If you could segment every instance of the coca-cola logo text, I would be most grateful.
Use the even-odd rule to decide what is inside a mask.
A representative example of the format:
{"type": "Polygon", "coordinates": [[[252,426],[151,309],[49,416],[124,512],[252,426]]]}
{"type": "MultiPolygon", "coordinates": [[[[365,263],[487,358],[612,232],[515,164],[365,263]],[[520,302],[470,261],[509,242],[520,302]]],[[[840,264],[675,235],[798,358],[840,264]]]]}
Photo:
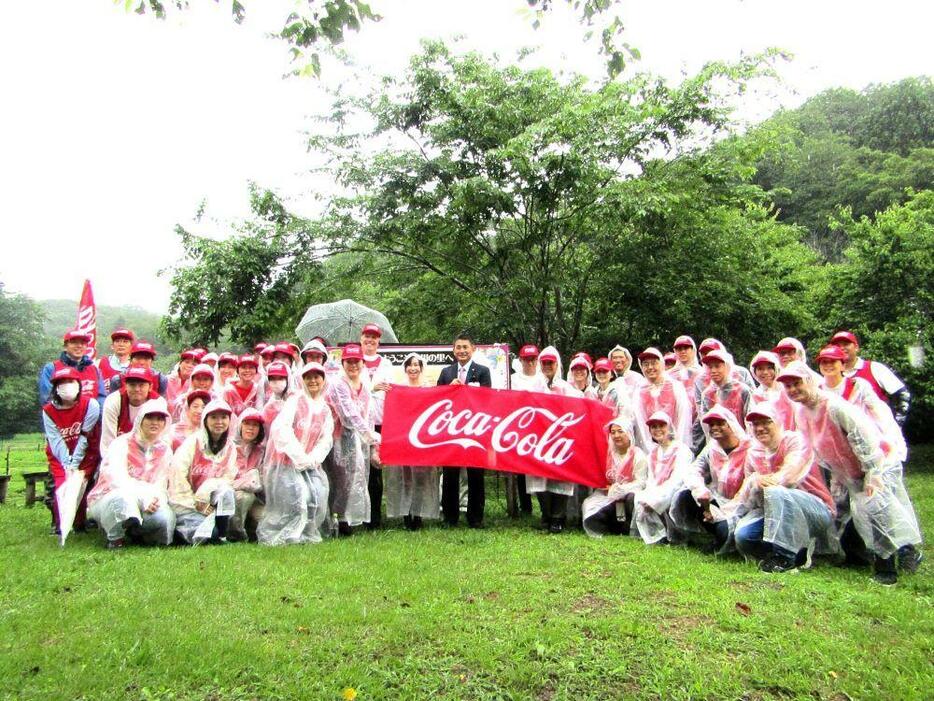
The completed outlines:
{"type": "Polygon", "coordinates": [[[559,415],[543,408],[527,406],[519,407],[504,417],[467,409],[455,412],[451,399],[443,399],[433,404],[424,410],[413,423],[409,431],[409,440],[413,446],[425,449],[448,445],[456,445],[465,449],[474,448],[485,450],[485,446],[474,438],[492,432],[490,437],[492,449],[498,453],[507,453],[511,451],[522,457],[530,456],[536,460],[551,465],[562,465],[573,457],[574,439],[562,436],[568,429],[584,420],[585,415],[569,412],[559,415]],[[543,431],[537,432],[531,427],[539,416],[549,422],[543,431]]]}

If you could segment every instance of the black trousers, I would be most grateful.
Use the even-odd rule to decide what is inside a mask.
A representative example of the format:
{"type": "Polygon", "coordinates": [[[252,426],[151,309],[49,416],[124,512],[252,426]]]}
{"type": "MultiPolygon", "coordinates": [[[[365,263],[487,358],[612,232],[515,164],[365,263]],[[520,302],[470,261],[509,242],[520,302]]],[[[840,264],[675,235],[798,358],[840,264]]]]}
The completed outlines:
{"type": "Polygon", "coordinates": [[[548,492],[538,492],[536,495],[542,515],[542,523],[546,525],[553,521],[558,521],[563,525],[566,520],[568,499],[568,495],[561,495],[548,492]]]}
{"type": "Polygon", "coordinates": [[[631,527],[634,510],[634,493],[629,493],[623,499],[625,520],[621,521],[617,519],[617,503],[610,504],[599,511],[588,519],[588,525],[593,526],[595,530],[599,531],[598,524],[602,524],[606,533],[617,535],[629,535],[631,527]]]}
{"type": "MultiPolygon", "coordinates": [[[[459,481],[461,467],[444,467],[442,473],[442,510],[445,521],[451,525],[456,525],[459,519],[460,493],[459,481]]],[[[468,524],[472,526],[482,525],[485,505],[485,497],[484,470],[479,468],[465,468],[467,472],[468,498],[467,517],[468,524]]]]}
{"type": "MultiPolygon", "coordinates": [[[[383,494],[383,476],[381,467],[376,467],[371,463],[369,472],[368,485],[368,492],[371,504],[371,508],[370,519],[367,527],[371,529],[380,527],[381,523],[382,500],[383,494]]],[[[381,425],[375,427],[376,433],[381,433],[381,425]]]]}
{"type": "MultiPolygon", "coordinates": [[[[692,518],[696,519],[700,526],[708,533],[713,536],[718,547],[722,547],[726,542],[729,536],[729,527],[727,521],[711,522],[706,522],[703,518],[703,510],[697,503],[689,491],[683,489],[677,497],[678,506],[684,509],[692,518]]],[[[717,504],[714,501],[710,503],[717,504]]]]}
{"type": "Polygon", "coordinates": [[[531,497],[526,490],[526,478],[524,474],[517,474],[517,492],[519,505],[521,513],[532,514],[532,502],[531,497]]]}

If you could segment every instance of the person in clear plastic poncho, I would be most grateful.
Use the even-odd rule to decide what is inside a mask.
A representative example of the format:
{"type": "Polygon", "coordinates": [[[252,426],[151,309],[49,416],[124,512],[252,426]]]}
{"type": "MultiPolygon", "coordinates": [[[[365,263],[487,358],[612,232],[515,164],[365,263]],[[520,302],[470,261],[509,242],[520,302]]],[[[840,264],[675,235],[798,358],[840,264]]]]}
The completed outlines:
{"type": "MultiPolygon", "coordinates": [[[[406,528],[410,530],[418,530],[423,526],[423,519],[436,520],[440,518],[440,477],[438,468],[401,466],[385,466],[384,470],[385,492],[387,515],[390,518],[402,517],[406,528]]],[[[404,358],[403,367],[408,387],[424,387],[422,376],[425,361],[416,353],[410,353],[404,358]]]]}
{"type": "MultiPolygon", "coordinates": [[[[568,507],[568,499],[575,494],[575,483],[550,479],[532,475],[526,475],[526,489],[529,494],[535,494],[541,510],[542,525],[552,533],[561,533],[565,529],[568,507]]],[[[546,389],[548,393],[572,397],[583,397],[583,393],[561,378],[562,370],[560,355],[555,347],[549,345],[539,353],[539,365],[546,382],[546,389]]]]}
{"type": "Polygon", "coordinates": [[[678,441],[687,447],[691,446],[691,404],[682,384],[668,375],[664,367],[663,355],[657,348],[649,347],[639,354],[639,362],[647,383],[637,391],[634,397],[634,425],[637,444],[647,452],[653,449],[654,443],[649,431],[648,419],[657,412],[664,412],[669,418],[678,441]]]}
{"type": "Polygon", "coordinates": [[[328,518],[329,481],[322,466],[333,445],[334,423],[331,409],[325,401],[326,383],[324,365],[312,360],[303,367],[302,388],[288,398],[271,426],[264,461],[263,485],[266,505],[257,529],[257,538],[261,544],[274,545],[321,542],[322,528],[328,518]]]}
{"type": "Polygon", "coordinates": [[[689,448],[682,442],[677,440],[672,420],[665,411],[656,411],[646,421],[654,446],[648,454],[648,469],[645,488],[636,494],[634,517],[640,535],[647,544],[667,542],[674,536],[674,528],[668,513],[673,499],[681,487],[686,472],[690,467],[693,456],[689,448]]]}
{"type": "Polygon", "coordinates": [[[230,518],[235,513],[235,495],[233,483],[237,473],[237,450],[233,437],[236,433],[236,421],[228,404],[220,398],[210,401],[203,411],[201,428],[186,439],[174,454],[169,491],[169,499],[176,516],[176,531],[185,542],[196,544],[206,543],[225,544],[230,518]]]}
{"type": "Polygon", "coordinates": [[[610,350],[608,357],[612,365],[615,376],[613,383],[621,400],[632,398],[637,394],[639,389],[647,384],[646,378],[641,374],[631,369],[633,358],[629,350],[618,344],[610,350]]]}
{"type": "Polygon", "coordinates": [[[165,399],[159,398],[145,402],[136,417],[132,431],[117,437],[111,444],[100,470],[96,484],[88,496],[89,516],[97,521],[106,536],[109,548],[122,548],[128,537],[131,541],[163,545],[171,544],[175,525],[175,516],[169,505],[168,487],[171,470],[172,452],[169,442],[170,434],[169,411],[165,399]]]}
{"type": "Polygon", "coordinates": [[[744,486],[734,500],[741,517],[733,533],[737,548],[746,558],[760,560],[759,567],[766,572],[782,572],[809,565],[811,553],[832,554],[838,550],[835,531],[832,527],[835,507],[814,454],[803,435],[795,431],[784,431],[775,405],[763,403],[753,407],[747,415],[747,428],[754,437],[753,444],[746,455],[744,486]]]}
{"type": "Polygon", "coordinates": [[[606,475],[608,488],[596,491],[585,500],[582,506],[582,522],[585,532],[594,537],[599,537],[606,533],[625,535],[631,534],[635,494],[645,487],[648,468],[647,456],[634,442],[632,430],[629,422],[624,417],[617,417],[607,424],[608,442],[606,475]]]}
{"type": "Polygon", "coordinates": [[[375,432],[371,411],[371,397],[367,372],[363,364],[360,346],[348,343],[342,350],[342,369],[328,386],[328,401],[335,411],[338,424],[336,428],[332,459],[327,465],[330,488],[330,506],[332,515],[337,519],[339,535],[351,535],[353,527],[369,522],[372,513],[368,488],[371,456],[378,461],[379,434],[375,432]]]}
{"type": "Polygon", "coordinates": [[[768,402],[775,407],[780,423],[785,430],[794,430],[794,406],[787,396],[781,383],[776,380],[781,367],[778,355],[771,351],[758,351],[750,362],[749,368],[759,385],[752,390],[752,405],[768,402]]]}
{"type": "Polygon", "coordinates": [[[701,419],[706,439],[706,445],[685,473],[683,486],[674,499],[668,514],[674,527],[683,534],[705,532],[714,537],[713,547],[716,552],[721,553],[727,550],[735,521],[735,508],[731,502],[743,484],[746,456],[752,442],[732,411],[722,406],[713,406],[701,419]]]}
{"type": "MultiPolygon", "coordinates": [[[[752,387],[744,382],[734,373],[735,365],[732,356],[725,350],[715,349],[705,354],[703,361],[709,380],[701,395],[698,418],[705,416],[714,406],[722,406],[729,410],[739,422],[743,422],[751,402],[752,387]]],[[[692,430],[693,449],[698,453],[704,444],[706,429],[700,420],[694,423],[692,430]]]]}
{"type": "Polygon", "coordinates": [[[841,536],[841,543],[847,556],[856,556],[863,547],[873,554],[874,562],[874,581],[889,586],[897,581],[896,562],[903,570],[914,572],[919,566],[921,537],[916,516],[902,480],[902,464],[884,452],[882,436],[866,415],[857,407],[817,387],[810,369],[797,361],[784,368],[778,379],[783,383],[790,399],[796,403],[796,425],[816,454],[818,461],[831,473],[831,489],[837,508],[837,531],[841,536]]]}
{"type": "Polygon", "coordinates": [[[265,419],[260,411],[248,407],[238,417],[236,433],[234,440],[237,452],[237,471],[233,485],[235,492],[235,513],[230,520],[228,537],[232,540],[241,541],[254,538],[256,526],[261,518],[265,504],[261,474],[264,464],[266,433],[265,419]]]}

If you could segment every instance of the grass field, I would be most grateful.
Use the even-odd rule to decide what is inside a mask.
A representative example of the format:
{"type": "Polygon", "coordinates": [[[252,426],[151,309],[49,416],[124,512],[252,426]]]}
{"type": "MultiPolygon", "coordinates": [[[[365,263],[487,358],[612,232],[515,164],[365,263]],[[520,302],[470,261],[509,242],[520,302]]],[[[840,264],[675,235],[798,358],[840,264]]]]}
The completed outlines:
{"type": "MultiPolygon", "coordinates": [[[[882,588],[869,581],[869,572],[818,564],[813,570],[790,575],[765,575],[738,559],[716,559],[685,548],[648,548],[630,538],[591,539],[577,531],[554,537],[534,530],[532,520],[510,521],[494,498],[488,505],[488,530],[429,528],[416,534],[393,528],[314,546],[269,549],[243,543],[227,547],[105,550],[98,534],[74,535],[63,551],[49,534],[46,508],[23,509],[21,473],[38,443],[27,436],[14,442],[10,500],[0,508],[0,697],[12,699],[163,699],[219,701],[254,699],[470,699],[930,699],[934,693],[931,548],[918,575],[902,577],[895,588],[882,588]]],[[[934,448],[923,446],[914,450],[907,484],[928,534],[934,524],[934,448]]]]}

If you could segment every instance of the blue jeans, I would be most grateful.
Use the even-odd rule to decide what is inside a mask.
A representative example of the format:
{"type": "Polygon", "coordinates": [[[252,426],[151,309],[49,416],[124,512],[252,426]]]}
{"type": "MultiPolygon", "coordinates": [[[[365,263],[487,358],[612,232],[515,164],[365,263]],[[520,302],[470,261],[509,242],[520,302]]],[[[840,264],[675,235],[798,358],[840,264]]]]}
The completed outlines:
{"type": "Polygon", "coordinates": [[[791,559],[795,558],[797,554],[780,547],[764,541],[764,518],[759,518],[737,529],[734,535],[737,548],[740,552],[761,559],[766,557],[770,554],[777,554],[791,559]]]}

